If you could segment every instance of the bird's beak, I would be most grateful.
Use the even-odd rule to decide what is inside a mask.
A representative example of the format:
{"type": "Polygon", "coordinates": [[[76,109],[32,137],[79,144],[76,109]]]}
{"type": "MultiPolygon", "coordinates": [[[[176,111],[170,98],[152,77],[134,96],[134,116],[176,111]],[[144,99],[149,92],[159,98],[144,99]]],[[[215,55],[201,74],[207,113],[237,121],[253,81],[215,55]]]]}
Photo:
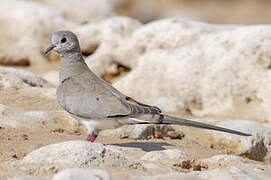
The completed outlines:
{"type": "Polygon", "coordinates": [[[45,55],[51,51],[56,47],[54,44],[52,44],[42,53],[45,55]]]}

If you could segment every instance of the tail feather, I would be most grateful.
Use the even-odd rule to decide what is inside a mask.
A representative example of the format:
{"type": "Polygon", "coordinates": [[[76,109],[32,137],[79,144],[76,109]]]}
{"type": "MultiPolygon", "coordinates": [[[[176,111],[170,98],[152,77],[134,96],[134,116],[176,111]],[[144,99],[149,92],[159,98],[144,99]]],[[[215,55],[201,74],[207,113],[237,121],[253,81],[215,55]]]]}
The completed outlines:
{"type": "Polygon", "coordinates": [[[251,134],[249,134],[233,130],[221,127],[210,125],[194,121],[181,118],[174,117],[166,115],[164,115],[164,114],[160,116],[162,116],[163,122],[166,122],[181,125],[193,127],[207,129],[213,130],[220,131],[224,132],[238,135],[243,136],[251,136],[251,134]]]}

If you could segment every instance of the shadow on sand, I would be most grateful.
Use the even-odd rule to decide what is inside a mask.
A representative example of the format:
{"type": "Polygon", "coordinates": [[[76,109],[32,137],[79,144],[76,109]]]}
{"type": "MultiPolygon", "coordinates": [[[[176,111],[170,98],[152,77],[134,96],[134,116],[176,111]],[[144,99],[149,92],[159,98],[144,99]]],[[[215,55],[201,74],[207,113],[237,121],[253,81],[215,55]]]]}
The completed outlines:
{"type": "Polygon", "coordinates": [[[138,148],[142,149],[144,151],[148,152],[153,151],[166,150],[163,146],[174,146],[165,142],[128,142],[130,143],[126,143],[110,144],[113,145],[123,147],[127,147],[138,148]]]}

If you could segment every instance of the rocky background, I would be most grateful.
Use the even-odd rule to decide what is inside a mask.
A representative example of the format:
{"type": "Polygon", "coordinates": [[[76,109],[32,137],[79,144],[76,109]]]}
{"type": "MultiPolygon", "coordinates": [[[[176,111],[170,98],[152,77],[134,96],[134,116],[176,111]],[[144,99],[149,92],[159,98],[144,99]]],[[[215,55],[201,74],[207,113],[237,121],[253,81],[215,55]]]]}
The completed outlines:
{"type": "Polygon", "coordinates": [[[255,179],[270,179],[271,168],[271,25],[264,25],[271,22],[270,2],[265,0],[150,0],[53,0],[0,0],[0,176],[0,180],[35,180],[140,179],[232,180],[255,179]],[[179,126],[163,125],[139,125],[127,126],[116,129],[102,131],[95,144],[84,141],[87,133],[85,127],[71,117],[58,106],[55,93],[58,82],[58,71],[59,57],[53,53],[46,57],[41,53],[50,44],[50,37],[53,32],[64,29],[74,31],[78,36],[86,62],[93,71],[124,93],[146,103],[158,106],[166,113],[210,124],[229,128],[253,134],[251,137],[242,137],[225,133],[179,126]]]}

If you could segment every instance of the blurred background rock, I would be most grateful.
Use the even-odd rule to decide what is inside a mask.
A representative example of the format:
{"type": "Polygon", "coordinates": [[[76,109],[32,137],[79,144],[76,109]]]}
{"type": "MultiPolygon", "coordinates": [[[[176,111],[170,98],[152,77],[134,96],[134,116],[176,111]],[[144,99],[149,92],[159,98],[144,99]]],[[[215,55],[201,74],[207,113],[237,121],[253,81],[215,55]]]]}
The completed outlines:
{"type": "Polygon", "coordinates": [[[162,18],[171,17],[181,17],[190,19],[199,20],[205,21],[210,23],[227,24],[263,24],[271,22],[271,1],[267,0],[135,0],[114,0],[115,8],[116,12],[121,15],[130,16],[139,20],[142,22],[147,22],[162,18]]]}
{"type": "Polygon", "coordinates": [[[243,26],[238,24],[262,24],[271,22],[271,2],[266,0],[136,0],[26,0],[0,0],[0,65],[5,66],[11,66],[28,70],[40,75],[54,85],[58,84],[59,57],[54,52],[45,57],[42,53],[50,43],[51,34],[59,30],[68,29],[78,34],[82,52],[89,67],[102,78],[111,83],[125,93],[147,103],[159,105],[164,111],[180,113],[195,116],[209,116],[251,119],[264,122],[271,119],[271,99],[268,92],[270,88],[265,84],[270,80],[269,76],[271,47],[271,35],[270,26],[259,25],[255,26],[243,26]]]}
{"type": "MultiPolygon", "coordinates": [[[[0,0],[0,20],[1,24],[0,37],[0,64],[5,65],[29,66],[31,64],[43,63],[47,61],[38,51],[42,51],[49,42],[50,34],[59,29],[78,29],[80,25],[96,23],[113,16],[127,16],[135,19],[144,24],[156,20],[164,18],[175,17],[181,19],[196,20],[218,24],[267,24],[271,22],[271,1],[265,0],[168,0],[81,0],[30,0],[26,1],[22,0],[0,0]],[[27,49],[31,49],[32,55],[29,54],[27,49]]],[[[93,37],[96,32],[91,36],[87,36],[97,40],[95,42],[89,43],[84,37],[82,41],[84,54],[91,54],[97,47],[98,37],[93,37]]],[[[54,55],[50,55],[49,60],[57,59],[54,55]]],[[[38,71],[44,71],[42,68],[38,71]]]]}

